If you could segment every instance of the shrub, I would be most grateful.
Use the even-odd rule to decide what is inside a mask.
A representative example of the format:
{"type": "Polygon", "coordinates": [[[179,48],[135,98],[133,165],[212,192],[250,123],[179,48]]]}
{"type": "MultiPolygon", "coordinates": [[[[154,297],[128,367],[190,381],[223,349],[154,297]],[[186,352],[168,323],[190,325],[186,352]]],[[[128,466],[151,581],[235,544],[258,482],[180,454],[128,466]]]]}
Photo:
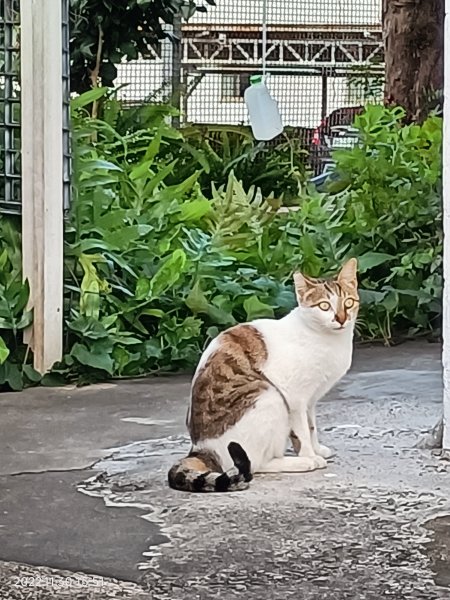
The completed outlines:
{"type": "Polygon", "coordinates": [[[364,308],[362,330],[363,336],[389,338],[403,331],[413,334],[438,329],[441,310],[442,275],[441,182],[442,119],[432,115],[421,125],[406,125],[402,123],[405,113],[401,108],[390,109],[376,105],[367,107],[365,113],[356,118],[355,125],[359,132],[360,142],[354,149],[336,151],[334,155],[339,182],[330,191],[344,208],[342,242],[352,243],[352,251],[357,256],[367,256],[361,265],[364,308]]]}
{"type": "MultiPolygon", "coordinates": [[[[230,168],[224,185],[205,186],[204,156],[192,157],[190,173],[184,152],[185,137],[166,123],[167,108],[149,106],[144,128],[127,127],[116,118],[103,121],[90,118],[82,107],[92,100],[92,91],[73,103],[74,181],[75,193],[66,229],[65,284],[65,355],[54,374],[84,382],[107,377],[134,377],[150,373],[193,368],[205,344],[226,326],[260,317],[280,317],[295,305],[290,275],[298,267],[313,276],[334,271],[351,254],[359,257],[362,305],[357,333],[364,339],[390,339],[430,332],[439,327],[442,247],[440,185],[441,161],[441,119],[432,116],[422,125],[402,125],[403,110],[371,106],[355,121],[361,141],[354,149],[335,151],[337,178],[325,194],[311,189],[300,193],[298,209],[281,211],[270,193],[266,198],[256,186],[243,186],[230,168]]],[[[25,309],[29,288],[20,282],[20,255],[17,229],[3,218],[0,236],[0,286],[5,299],[0,310],[0,382],[16,388],[36,380],[25,353],[19,331],[32,319],[25,309]]]]}

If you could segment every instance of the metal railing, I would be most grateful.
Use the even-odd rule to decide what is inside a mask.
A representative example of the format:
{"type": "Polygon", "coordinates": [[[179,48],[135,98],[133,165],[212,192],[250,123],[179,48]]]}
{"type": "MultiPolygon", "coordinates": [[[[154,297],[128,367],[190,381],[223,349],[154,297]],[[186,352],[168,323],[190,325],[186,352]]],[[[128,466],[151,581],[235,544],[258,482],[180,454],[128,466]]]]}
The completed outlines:
{"type": "MultiPolygon", "coordinates": [[[[21,93],[20,70],[20,0],[0,0],[0,181],[0,213],[21,214],[21,107],[20,103],[21,93]]],[[[69,20],[69,0],[61,0],[62,11],[63,69],[62,83],[64,100],[63,148],[64,160],[64,167],[62,175],[64,183],[64,208],[68,209],[70,202],[70,142],[69,105],[70,93],[69,20]]],[[[22,93],[28,93],[25,88],[22,93]]]]}

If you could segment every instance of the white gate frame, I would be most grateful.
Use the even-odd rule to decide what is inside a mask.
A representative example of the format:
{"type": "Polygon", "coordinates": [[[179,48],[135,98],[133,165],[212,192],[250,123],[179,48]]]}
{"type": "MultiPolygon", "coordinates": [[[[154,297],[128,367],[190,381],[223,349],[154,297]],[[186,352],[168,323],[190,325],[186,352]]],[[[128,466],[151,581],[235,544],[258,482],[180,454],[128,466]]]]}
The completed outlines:
{"type": "Polygon", "coordinates": [[[450,0],[446,0],[445,5],[444,48],[444,105],[443,148],[443,218],[444,240],[443,266],[444,274],[443,309],[443,376],[444,392],[443,396],[444,404],[444,423],[443,446],[444,452],[450,452],[450,0]]]}
{"type": "Polygon", "coordinates": [[[62,74],[62,9],[61,0],[20,0],[21,26],[21,62],[22,208],[22,231],[23,277],[29,281],[31,290],[29,306],[34,309],[34,321],[26,339],[34,353],[34,366],[41,373],[45,373],[62,357],[63,323],[63,97],[62,74]]]}

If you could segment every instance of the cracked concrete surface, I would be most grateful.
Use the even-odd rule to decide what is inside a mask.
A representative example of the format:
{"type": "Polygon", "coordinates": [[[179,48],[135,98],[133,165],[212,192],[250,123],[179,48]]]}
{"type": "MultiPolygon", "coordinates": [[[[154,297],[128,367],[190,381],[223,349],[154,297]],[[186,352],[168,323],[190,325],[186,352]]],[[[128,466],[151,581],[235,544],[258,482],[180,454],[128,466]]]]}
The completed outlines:
{"type": "Polygon", "coordinates": [[[0,598],[121,598],[182,600],[215,598],[347,600],[393,598],[397,600],[450,598],[450,465],[429,451],[415,447],[419,436],[435,425],[441,413],[440,348],[433,344],[409,344],[394,348],[359,348],[356,353],[353,370],[318,408],[323,441],[337,451],[327,470],[306,474],[258,476],[246,492],[221,495],[193,495],[169,491],[165,483],[167,467],[189,447],[183,425],[189,385],[185,377],[74,390],[32,390],[23,395],[4,395],[0,400],[0,409],[6,418],[0,425],[0,449],[3,459],[0,485],[9,492],[0,501],[0,598]],[[100,586],[68,587],[55,584],[76,571],[105,577],[100,586]],[[39,584],[17,586],[16,576],[39,577],[39,584]],[[26,471],[47,471],[41,474],[12,475],[26,471]]]}

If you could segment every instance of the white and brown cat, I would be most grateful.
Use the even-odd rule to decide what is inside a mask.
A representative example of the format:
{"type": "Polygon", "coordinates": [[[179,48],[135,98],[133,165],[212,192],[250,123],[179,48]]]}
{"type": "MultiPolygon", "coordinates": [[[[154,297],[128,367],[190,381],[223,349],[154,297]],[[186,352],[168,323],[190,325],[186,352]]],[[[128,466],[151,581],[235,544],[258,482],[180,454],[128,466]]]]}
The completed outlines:
{"type": "Polygon", "coordinates": [[[303,472],[324,468],[332,451],[318,442],[315,410],[317,402],[342,378],[351,366],[354,328],[359,306],[356,259],[351,259],[342,268],[338,275],[330,279],[312,279],[298,272],[294,276],[298,307],[281,319],[260,319],[228,329],[211,342],[202,355],[193,379],[187,423],[193,445],[190,453],[169,470],[169,485],[174,489],[197,492],[219,492],[245,489],[255,473],[282,472],[303,472]],[[290,437],[298,456],[284,456],[290,437]]]}

